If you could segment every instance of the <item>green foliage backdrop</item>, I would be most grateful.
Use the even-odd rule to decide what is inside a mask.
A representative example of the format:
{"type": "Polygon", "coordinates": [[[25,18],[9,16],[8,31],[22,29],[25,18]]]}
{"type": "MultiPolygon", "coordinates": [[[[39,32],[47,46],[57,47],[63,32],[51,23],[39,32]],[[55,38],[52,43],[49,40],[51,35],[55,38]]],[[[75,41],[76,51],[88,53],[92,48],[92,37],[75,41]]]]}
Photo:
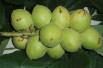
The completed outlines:
{"type": "MultiPolygon", "coordinates": [[[[0,68],[103,68],[103,47],[97,50],[93,51],[82,49],[79,50],[79,51],[72,53],[65,53],[60,59],[54,60],[47,55],[46,55],[40,59],[36,60],[30,60],[27,56],[24,51],[17,51],[13,53],[9,54],[7,54],[3,55],[3,51],[4,51],[9,39],[8,37],[1,37],[0,35],[0,68]]],[[[88,7],[92,20],[101,21],[102,23],[103,19],[103,0],[0,0],[0,32],[10,32],[14,31],[10,23],[10,18],[11,12],[15,9],[20,8],[28,10],[31,13],[32,10],[35,5],[39,4],[47,6],[51,11],[53,11],[55,7],[61,5],[65,7],[70,11],[72,12],[74,10],[81,8],[88,7]]],[[[93,27],[99,31],[103,38],[103,26],[101,22],[99,25],[93,25],[93,27]]]]}

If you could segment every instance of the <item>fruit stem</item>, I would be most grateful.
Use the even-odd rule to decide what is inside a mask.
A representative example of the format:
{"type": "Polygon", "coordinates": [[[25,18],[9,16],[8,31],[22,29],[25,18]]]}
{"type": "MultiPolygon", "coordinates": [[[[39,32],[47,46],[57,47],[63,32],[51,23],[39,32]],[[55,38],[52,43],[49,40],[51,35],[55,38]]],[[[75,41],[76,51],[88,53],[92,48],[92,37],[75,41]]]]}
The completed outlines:
{"type": "Polygon", "coordinates": [[[30,32],[32,33],[28,32],[21,32],[23,33],[17,32],[0,32],[0,36],[10,37],[11,36],[32,36],[36,34],[35,32],[30,32]]]}

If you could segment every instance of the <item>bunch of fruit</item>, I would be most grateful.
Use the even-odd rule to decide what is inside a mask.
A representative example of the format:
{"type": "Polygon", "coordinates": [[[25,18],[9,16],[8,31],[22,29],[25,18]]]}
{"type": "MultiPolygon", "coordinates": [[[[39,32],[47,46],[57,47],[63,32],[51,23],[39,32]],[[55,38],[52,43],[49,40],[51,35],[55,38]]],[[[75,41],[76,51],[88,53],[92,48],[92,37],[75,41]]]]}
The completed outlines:
{"type": "Polygon", "coordinates": [[[45,54],[46,53],[51,57],[55,59],[59,58],[66,52],[64,51],[70,52],[74,52],[83,47],[86,49],[93,50],[101,47],[101,41],[102,41],[100,33],[92,27],[90,26],[91,22],[91,18],[89,14],[89,13],[82,9],[78,9],[74,11],[70,14],[70,13],[65,7],[61,6],[56,7],[52,13],[46,6],[40,5],[36,5],[33,10],[31,15],[27,10],[19,9],[13,10],[12,14],[11,15],[11,23],[15,30],[19,32],[31,32],[29,33],[35,32],[36,34],[32,36],[12,37],[12,41],[15,47],[22,50],[26,50],[26,52],[29,58],[32,59],[37,59],[43,57],[45,54]]]}

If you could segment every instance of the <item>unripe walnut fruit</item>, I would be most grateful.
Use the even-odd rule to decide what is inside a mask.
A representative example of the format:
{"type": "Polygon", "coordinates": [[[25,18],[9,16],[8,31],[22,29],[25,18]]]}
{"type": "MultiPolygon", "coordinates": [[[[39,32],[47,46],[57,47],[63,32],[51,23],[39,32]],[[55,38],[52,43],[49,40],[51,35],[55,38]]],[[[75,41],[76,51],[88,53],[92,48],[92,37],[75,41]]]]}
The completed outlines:
{"type": "Polygon", "coordinates": [[[12,40],[13,45],[17,48],[23,50],[26,48],[26,44],[28,39],[23,37],[13,37],[12,40]]]}
{"type": "Polygon", "coordinates": [[[91,17],[90,17],[89,13],[86,13],[88,12],[82,9],[78,9],[71,14],[71,18],[70,27],[80,32],[82,32],[89,28],[90,26],[91,21],[91,17]]]}
{"type": "Polygon", "coordinates": [[[102,41],[101,36],[98,31],[91,27],[92,28],[89,28],[81,34],[82,36],[82,44],[84,45],[82,45],[84,48],[92,50],[100,48],[102,44],[102,41]]]}
{"type": "Polygon", "coordinates": [[[36,28],[41,29],[41,27],[42,27],[50,23],[51,19],[51,12],[46,6],[40,5],[36,5],[33,10],[32,13],[33,20],[36,28]]]}
{"type": "Polygon", "coordinates": [[[37,59],[43,57],[47,51],[47,47],[42,44],[39,39],[39,35],[37,34],[29,38],[27,43],[26,52],[29,58],[32,59],[37,59]]]}
{"type": "Polygon", "coordinates": [[[52,14],[52,23],[54,23],[58,25],[59,27],[63,29],[69,27],[70,23],[70,14],[68,10],[64,7],[63,6],[59,6],[55,8],[52,14]]]}
{"type": "Polygon", "coordinates": [[[62,48],[60,44],[57,45],[57,46],[50,48],[48,48],[47,53],[48,55],[54,59],[58,59],[58,58],[62,57],[62,56],[65,52],[62,48]]]}
{"type": "Polygon", "coordinates": [[[53,47],[59,44],[60,43],[62,38],[61,39],[62,35],[62,31],[59,26],[56,26],[58,25],[51,23],[53,24],[49,24],[43,27],[40,31],[40,39],[43,44],[48,47],[53,47]]]}
{"type": "Polygon", "coordinates": [[[81,37],[79,33],[79,32],[76,31],[70,28],[67,28],[63,30],[63,35],[61,45],[63,49],[69,52],[74,52],[78,50],[81,46],[81,37]]]}
{"type": "Polygon", "coordinates": [[[14,28],[14,29],[18,31],[27,29],[34,26],[34,25],[31,14],[27,11],[23,9],[16,9],[15,11],[14,9],[11,15],[11,23],[14,28]]]}

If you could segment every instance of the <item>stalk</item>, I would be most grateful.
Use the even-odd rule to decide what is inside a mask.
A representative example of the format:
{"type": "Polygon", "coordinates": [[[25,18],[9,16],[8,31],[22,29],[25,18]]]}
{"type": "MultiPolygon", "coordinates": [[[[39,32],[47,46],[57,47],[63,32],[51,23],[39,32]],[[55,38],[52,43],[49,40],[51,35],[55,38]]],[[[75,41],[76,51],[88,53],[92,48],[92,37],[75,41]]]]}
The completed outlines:
{"type": "Polygon", "coordinates": [[[10,47],[12,48],[0,48],[0,50],[13,50],[18,48],[10,47]]]}
{"type": "Polygon", "coordinates": [[[10,37],[17,36],[32,36],[36,34],[35,32],[30,32],[32,33],[28,32],[21,32],[23,33],[17,32],[0,32],[0,36],[10,37]]]}

